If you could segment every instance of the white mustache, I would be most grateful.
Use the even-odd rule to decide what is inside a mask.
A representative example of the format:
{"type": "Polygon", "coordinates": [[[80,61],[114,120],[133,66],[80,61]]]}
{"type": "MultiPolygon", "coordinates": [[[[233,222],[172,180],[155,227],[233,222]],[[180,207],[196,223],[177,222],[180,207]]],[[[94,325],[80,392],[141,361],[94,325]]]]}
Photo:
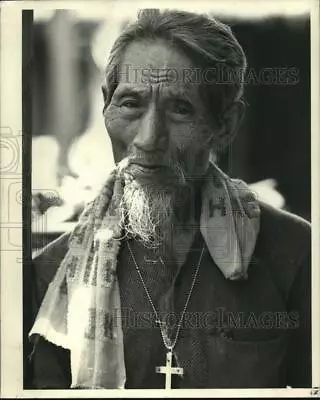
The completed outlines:
{"type": "MultiPolygon", "coordinates": [[[[177,162],[176,162],[169,165],[168,166],[173,171],[175,175],[179,178],[180,184],[185,185],[187,184],[187,176],[181,164],[177,162]]],[[[124,175],[123,174],[129,166],[132,161],[132,160],[136,160],[136,157],[128,156],[124,158],[117,164],[118,171],[120,175],[124,175]]]]}

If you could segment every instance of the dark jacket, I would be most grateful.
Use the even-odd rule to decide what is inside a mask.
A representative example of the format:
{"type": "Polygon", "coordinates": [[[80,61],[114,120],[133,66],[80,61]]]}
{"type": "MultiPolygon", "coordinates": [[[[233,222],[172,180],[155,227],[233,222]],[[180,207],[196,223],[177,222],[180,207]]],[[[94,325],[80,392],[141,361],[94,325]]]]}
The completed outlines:
{"type": "MultiPolygon", "coordinates": [[[[225,279],[207,252],[189,306],[190,313],[217,311],[221,313],[222,323],[214,324],[196,325],[183,328],[176,346],[177,363],[185,369],[183,378],[173,377],[173,387],[192,388],[287,387],[311,387],[311,233],[310,224],[301,218],[283,211],[277,210],[261,202],[261,225],[254,253],[248,269],[248,279],[244,281],[231,281],[225,279]]],[[[164,377],[154,372],[155,365],[163,365],[165,354],[159,330],[142,327],[123,326],[127,379],[126,388],[163,388],[164,377]]],[[[32,355],[33,386],[39,388],[68,388],[70,384],[69,352],[41,339],[32,355]]],[[[33,266],[35,272],[34,293],[34,318],[49,284],[66,252],[69,234],[64,234],[50,245],[34,259],[33,266]]],[[[118,259],[118,275],[121,298],[122,308],[149,312],[150,308],[136,273],[132,268],[126,247],[122,246],[118,259]]],[[[174,283],[175,296],[171,303],[176,310],[181,311],[192,277],[192,269],[196,261],[196,254],[191,252],[174,283]]],[[[147,283],[155,298],[161,296],[158,282],[166,279],[157,272],[147,283]]],[[[193,248],[200,247],[202,238],[198,235],[193,248]]]]}

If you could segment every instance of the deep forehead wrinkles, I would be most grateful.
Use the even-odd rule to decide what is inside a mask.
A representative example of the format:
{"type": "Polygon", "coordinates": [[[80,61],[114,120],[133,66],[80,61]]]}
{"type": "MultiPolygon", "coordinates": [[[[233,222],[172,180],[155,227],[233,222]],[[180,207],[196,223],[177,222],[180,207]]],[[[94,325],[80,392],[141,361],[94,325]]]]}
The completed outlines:
{"type": "Polygon", "coordinates": [[[167,68],[161,68],[163,69],[157,68],[147,68],[143,70],[143,79],[148,83],[153,84],[157,84],[163,83],[163,84],[172,82],[176,79],[173,75],[173,70],[171,70],[167,68]]]}

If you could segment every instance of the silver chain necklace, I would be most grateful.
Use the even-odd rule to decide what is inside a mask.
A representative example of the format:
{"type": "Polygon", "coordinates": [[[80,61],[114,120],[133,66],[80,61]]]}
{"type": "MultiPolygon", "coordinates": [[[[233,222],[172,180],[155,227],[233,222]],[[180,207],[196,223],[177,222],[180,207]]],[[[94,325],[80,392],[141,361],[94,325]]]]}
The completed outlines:
{"type": "Polygon", "coordinates": [[[166,366],[156,367],[156,373],[162,373],[166,375],[165,384],[165,389],[171,389],[171,374],[183,375],[183,368],[176,368],[172,367],[172,360],[173,350],[177,342],[181,328],[183,320],[184,315],[188,306],[195,283],[197,278],[203,255],[204,251],[204,246],[203,246],[199,259],[197,266],[187,298],[186,302],[183,309],[177,328],[175,337],[172,343],[168,343],[169,339],[165,333],[163,327],[164,324],[159,317],[158,313],[153,303],[151,296],[142,276],[140,269],[137,263],[131,248],[128,241],[127,244],[133,261],[150,304],[156,317],[156,323],[159,324],[163,343],[167,350],[166,359],[166,366]]]}

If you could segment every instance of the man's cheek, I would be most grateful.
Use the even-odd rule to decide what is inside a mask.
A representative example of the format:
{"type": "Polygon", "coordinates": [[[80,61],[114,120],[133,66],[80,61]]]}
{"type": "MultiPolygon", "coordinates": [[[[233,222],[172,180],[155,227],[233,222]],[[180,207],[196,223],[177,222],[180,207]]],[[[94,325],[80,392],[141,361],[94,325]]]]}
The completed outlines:
{"type": "Polygon", "coordinates": [[[112,115],[106,114],[105,117],[105,123],[106,129],[112,142],[122,142],[123,144],[128,146],[132,141],[134,136],[133,136],[131,132],[130,127],[126,121],[116,115],[112,115]]]}
{"type": "Polygon", "coordinates": [[[171,128],[169,132],[170,139],[170,143],[174,146],[179,149],[179,151],[183,152],[187,151],[196,144],[198,138],[197,137],[196,126],[192,122],[187,124],[180,124],[171,128]]]}
{"type": "Polygon", "coordinates": [[[128,144],[123,134],[123,129],[120,124],[118,124],[114,119],[112,122],[108,121],[106,121],[106,129],[111,141],[114,159],[115,162],[117,163],[127,155],[128,144]]]}
{"type": "Polygon", "coordinates": [[[192,149],[192,148],[186,146],[182,148],[177,146],[171,154],[171,158],[179,167],[182,171],[187,177],[192,175],[192,172],[194,168],[194,155],[192,149]]]}
{"type": "Polygon", "coordinates": [[[196,177],[205,173],[208,166],[209,158],[209,148],[203,148],[203,146],[195,145],[184,149],[185,150],[181,153],[182,157],[182,162],[183,168],[189,177],[196,177]]]}

